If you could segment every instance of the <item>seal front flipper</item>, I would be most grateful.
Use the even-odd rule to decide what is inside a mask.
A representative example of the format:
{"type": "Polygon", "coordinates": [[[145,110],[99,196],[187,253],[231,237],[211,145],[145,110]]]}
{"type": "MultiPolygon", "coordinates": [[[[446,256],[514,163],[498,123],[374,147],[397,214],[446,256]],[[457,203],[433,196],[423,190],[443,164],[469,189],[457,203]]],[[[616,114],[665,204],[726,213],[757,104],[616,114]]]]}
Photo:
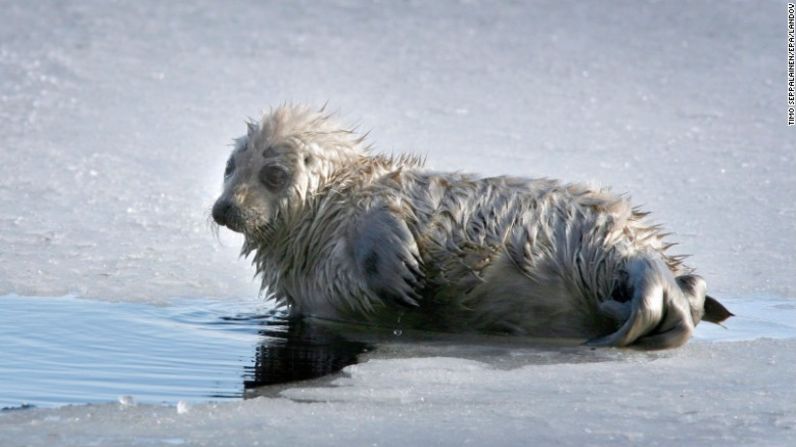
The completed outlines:
{"type": "Polygon", "coordinates": [[[347,237],[357,268],[369,290],[386,303],[393,303],[414,308],[420,306],[421,297],[418,292],[422,289],[425,278],[417,245],[406,223],[398,213],[385,206],[376,206],[363,213],[349,229],[347,237]]]}

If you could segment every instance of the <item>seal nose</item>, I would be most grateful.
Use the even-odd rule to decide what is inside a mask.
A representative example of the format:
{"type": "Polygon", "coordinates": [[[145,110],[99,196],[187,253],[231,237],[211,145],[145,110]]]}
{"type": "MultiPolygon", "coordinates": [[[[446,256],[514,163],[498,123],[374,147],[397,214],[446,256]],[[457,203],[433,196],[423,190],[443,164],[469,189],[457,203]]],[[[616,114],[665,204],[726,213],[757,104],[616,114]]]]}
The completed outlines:
{"type": "Polygon", "coordinates": [[[214,205],[212,209],[212,216],[216,223],[223,226],[226,226],[228,221],[229,215],[233,205],[231,201],[226,199],[219,199],[214,205]]]}

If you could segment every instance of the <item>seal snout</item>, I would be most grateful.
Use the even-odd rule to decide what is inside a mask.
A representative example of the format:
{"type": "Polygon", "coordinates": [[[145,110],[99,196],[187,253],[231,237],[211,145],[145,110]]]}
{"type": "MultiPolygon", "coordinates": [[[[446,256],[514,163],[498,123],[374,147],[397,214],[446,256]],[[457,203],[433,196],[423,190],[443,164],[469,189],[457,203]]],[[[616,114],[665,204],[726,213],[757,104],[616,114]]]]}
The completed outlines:
{"type": "Polygon", "coordinates": [[[212,209],[212,217],[217,224],[228,227],[234,231],[238,231],[240,220],[240,213],[235,205],[234,205],[230,199],[220,198],[215,203],[212,209]]]}

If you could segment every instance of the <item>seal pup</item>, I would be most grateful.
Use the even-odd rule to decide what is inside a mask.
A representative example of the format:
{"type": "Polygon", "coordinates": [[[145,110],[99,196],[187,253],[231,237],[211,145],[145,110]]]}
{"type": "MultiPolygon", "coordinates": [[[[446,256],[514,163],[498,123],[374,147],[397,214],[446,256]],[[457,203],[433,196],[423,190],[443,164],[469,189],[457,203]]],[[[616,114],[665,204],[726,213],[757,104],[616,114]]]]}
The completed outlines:
{"type": "Polygon", "coordinates": [[[247,134],[237,140],[224,172],[224,190],[211,209],[214,222],[244,235],[242,255],[249,255],[269,295],[297,315],[394,326],[398,320],[403,327],[456,332],[469,331],[587,339],[590,345],[663,349],[685,344],[700,320],[719,323],[733,314],[706,293],[706,283],[676,256],[669,256],[660,227],[647,222],[645,213],[632,206],[627,198],[604,189],[549,180],[508,177],[483,178],[470,174],[438,172],[424,167],[423,159],[409,155],[389,156],[372,153],[364,137],[339,124],[331,114],[302,105],[282,105],[249,124],[247,134]]]}

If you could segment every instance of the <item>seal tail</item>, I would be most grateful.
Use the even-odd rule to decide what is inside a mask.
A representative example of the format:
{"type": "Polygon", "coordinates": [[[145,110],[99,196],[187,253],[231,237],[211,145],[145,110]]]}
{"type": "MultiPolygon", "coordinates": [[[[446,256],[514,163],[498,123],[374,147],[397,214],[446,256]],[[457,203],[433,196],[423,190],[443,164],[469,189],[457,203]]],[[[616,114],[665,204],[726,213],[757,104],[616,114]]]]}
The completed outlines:
{"type": "Polygon", "coordinates": [[[628,291],[629,300],[621,303],[610,298],[600,303],[600,312],[624,322],[614,333],[588,341],[587,344],[594,346],[609,346],[624,347],[631,346],[643,349],[663,349],[681,346],[690,338],[696,325],[702,320],[718,323],[733,315],[716,300],[705,295],[706,285],[704,280],[696,275],[686,275],[675,277],[661,257],[638,257],[626,263],[627,282],[624,286],[628,291]]]}

